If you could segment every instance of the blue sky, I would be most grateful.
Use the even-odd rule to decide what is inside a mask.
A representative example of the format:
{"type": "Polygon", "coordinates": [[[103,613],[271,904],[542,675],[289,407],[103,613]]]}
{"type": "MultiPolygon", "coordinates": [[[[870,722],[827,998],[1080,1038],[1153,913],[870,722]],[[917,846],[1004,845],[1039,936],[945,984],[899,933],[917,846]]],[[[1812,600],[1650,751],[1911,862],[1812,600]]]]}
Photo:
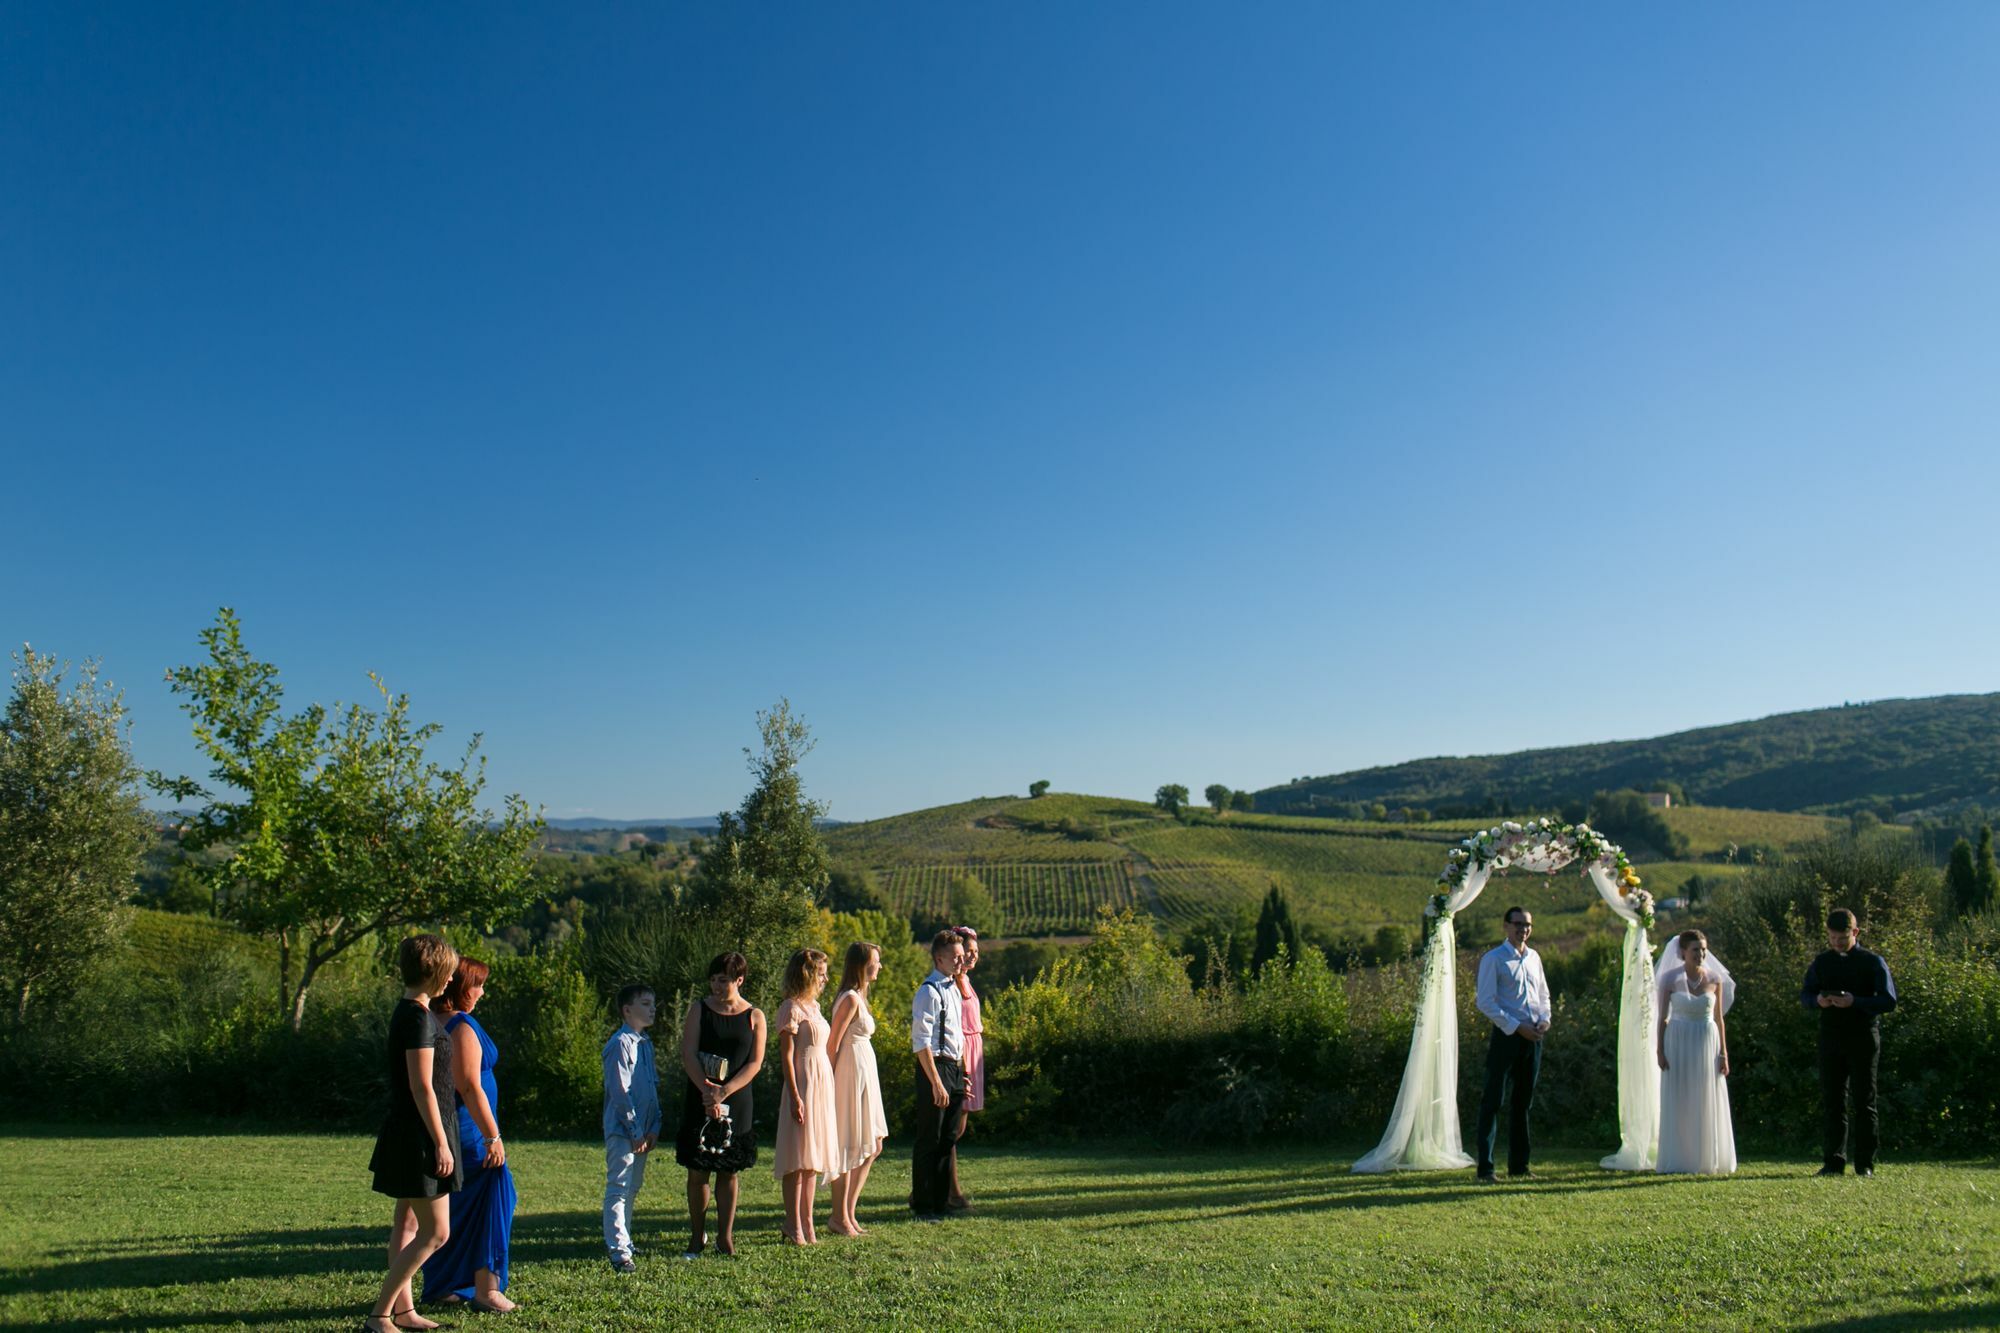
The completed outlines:
{"type": "Polygon", "coordinates": [[[708,814],[741,798],[755,710],[788,695],[820,738],[806,777],[838,818],[861,818],[1053,780],[1058,788],[1144,796],[1163,781],[1250,787],[1401,758],[1637,736],[1854,699],[2000,689],[1990,468],[2000,404],[1999,11],[1990,6],[1110,5],[152,6],[11,5],[0,11],[0,442],[5,454],[0,632],[66,658],[98,657],[127,692],[141,762],[185,769],[195,755],[162,677],[226,603],[299,701],[361,698],[375,669],[456,740],[482,730],[494,782],[568,817],[708,814]]]}

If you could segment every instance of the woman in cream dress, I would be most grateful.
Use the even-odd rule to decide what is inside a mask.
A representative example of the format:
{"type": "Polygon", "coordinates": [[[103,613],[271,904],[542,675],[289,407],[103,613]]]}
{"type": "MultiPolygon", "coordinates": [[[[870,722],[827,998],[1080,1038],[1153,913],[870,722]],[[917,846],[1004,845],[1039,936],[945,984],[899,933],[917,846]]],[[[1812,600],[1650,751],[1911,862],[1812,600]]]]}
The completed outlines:
{"type": "Polygon", "coordinates": [[[833,1232],[850,1237],[865,1234],[855,1215],[855,1206],[887,1135],[876,1057],[871,1040],[877,1024],[868,1004],[868,993],[880,969],[880,947],[868,942],[855,942],[846,950],[841,985],[831,1020],[836,1117],[839,1151],[832,1174],[833,1213],[829,1224],[833,1232]]]}
{"type": "Polygon", "coordinates": [[[774,1155],[774,1172],[782,1183],[785,1207],[784,1242],[805,1245],[818,1243],[813,1220],[813,1201],[819,1177],[831,1175],[840,1152],[834,1106],[834,1079],[828,1053],[829,1028],[817,1002],[827,978],[827,956],[814,948],[794,953],[784,975],[785,1002],[779,1007],[776,1021],[783,1087],[774,1155]]]}
{"type": "Polygon", "coordinates": [[[1724,1015],[1733,1001],[1735,986],[1726,969],[1708,953],[1706,938],[1697,930],[1684,931],[1663,950],[1657,985],[1659,1015],[1658,1058],[1662,1072],[1658,1172],[1721,1175],[1732,1174],[1737,1164],[1727,1085],[1729,1065],[1724,1015]]]}

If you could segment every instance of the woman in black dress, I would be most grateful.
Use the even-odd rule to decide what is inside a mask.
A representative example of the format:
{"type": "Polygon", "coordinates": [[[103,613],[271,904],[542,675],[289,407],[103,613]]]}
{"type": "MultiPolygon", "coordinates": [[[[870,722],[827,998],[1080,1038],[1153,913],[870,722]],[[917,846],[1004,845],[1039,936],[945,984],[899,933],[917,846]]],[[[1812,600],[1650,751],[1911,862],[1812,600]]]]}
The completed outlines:
{"type": "Polygon", "coordinates": [[[370,1162],[374,1190],[397,1200],[389,1243],[389,1266],[375,1305],[363,1325],[364,1333],[385,1333],[390,1329],[423,1330],[438,1326],[415,1313],[411,1281],[424,1260],[449,1237],[449,1196],[461,1183],[456,1102],[452,1078],[452,1040],[432,1014],[428,1002],[448,985],[459,960],[455,950],[435,934],[405,938],[398,949],[398,965],[405,988],[391,1019],[388,1044],[389,1106],[370,1162]]]}
{"type": "Polygon", "coordinates": [[[687,1193],[692,1237],[683,1258],[695,1259],[705,1247],[709,1178],[714,1175],[718,1227],[717,1250],[725,1256],[735,1254],[733,1231],[738,1199],[738,1173],[754,1165],[756,1157],[752,1084],[764,1057],[766,1034],[765,1016],[741,997],[748,964],[739,952],[719,954],[709,965],[709,994],[691,1005],[683,1025],[681,1059],[688,1083],[676,1148],[676,1160],[689,1170],[687,1193]]]}

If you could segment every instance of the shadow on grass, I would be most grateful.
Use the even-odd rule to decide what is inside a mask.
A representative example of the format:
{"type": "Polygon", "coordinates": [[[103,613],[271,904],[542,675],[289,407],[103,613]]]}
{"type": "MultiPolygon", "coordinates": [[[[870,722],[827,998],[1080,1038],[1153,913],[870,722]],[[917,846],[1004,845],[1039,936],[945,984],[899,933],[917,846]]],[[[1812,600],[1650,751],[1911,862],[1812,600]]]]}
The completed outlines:
{"type": "MultiPolygon", "coordinates": [[[[1394,1178],[1350,1176],[1341,1163],[1291,1171],[1254,1167],[1188,1184],[1164,1176],[1155,1187],[1129,1180],[1052,1180],[1041,1186],[1000,1186],[979,1195],[978,1218],[1015,1224],[1050,1222],[1116,1227],[1160,1227],[1212,1219],[1468,1201],[1517,1192],[1545,1196],[1659,1183],[1652,1177],[1559,1176],[1515,1187],[1479,1187],[1465,1174],[1394,1178]]],[[[118,1290],[374,1273],[384,1263],[387,1216],[380,1225],[250,1231],[184,1242],[185,1248],[150,1238],[114,1239],[53,1249],[42,1262],[0,1276],[0,1295],[118,1290]]],[[[515,1265],[594,1260],[601,1256],[600,1219],[595,1209],[519,1213],[512,1232],[511,1256],[515,1265]]],[[[886,1189],[864,1203],[865,1212],[885,1221],[900,1213],[898,1193],[886,1189]]],[[[775,1226],[775,1212],[746,1203],[738,1223],[747,1232],[775,1226]]],[[[1123,1163],[1098,1161],[1098,1171],[1117,1171],[1123,1163]]],[[[662,1219],[670,1230],[675,1224],[671,1211],[662,1219]]]]}
{"type": "MultiPolygon", "coordinates": [[[[186,1250],[163,1249],[158,1241],[111,1242],[52,1252],[57,1261],[0,1277],[0,1295],[122,1289],[229,1282],[240,1279],[275,1279],[370,1273],[386,1265],[387,1216],[380,1227],[352,1227],[251,1232],[192,1241],[186,1250]]],[[[516,1215],[509,1256],[513,1264],[592,1259],[602,1256],[599,1214],[581,1212],[516,1215]]]]}
{"type": "Polygon", "coordinates": [[[1977,1305],[1942,1311],[1916,1310],[1883,1313],[1798,1326],[1800,1333],[1890,1333],[1897,1330],[1934,1330],[1991,1329],[2000,1326],[2000,1301],[1989,1301],[1977,1305]]]}
{"type": "Polygon", "coordinates": [[[155,1313],[60,1319],[32,1324],[37,1333],[107,1333],[111,1330],[146,1330],[225,1325],[251,1327],[310,1322],[342,1326],[357,1324],[367,1305],[364,1301],[361,1306],[310,1305],[240,1311],[205,1311],[170,1314],[155,1313]]]}

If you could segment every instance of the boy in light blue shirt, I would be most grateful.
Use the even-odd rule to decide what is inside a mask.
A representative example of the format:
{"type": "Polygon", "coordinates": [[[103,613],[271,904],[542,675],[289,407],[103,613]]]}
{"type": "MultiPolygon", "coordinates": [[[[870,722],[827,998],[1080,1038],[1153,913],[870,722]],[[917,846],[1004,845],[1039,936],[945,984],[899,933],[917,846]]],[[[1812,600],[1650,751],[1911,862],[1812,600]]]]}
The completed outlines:
{"type": "Polygon", "coordinates": [[[653,1045],[644,1032],[656,1019],[656,1000],[652,989],[641,984],[630,984],[618,991],[617,1002],[622,1024],[603,1047],[604,1102],[603,1127],[606,1149],[607,1177],[603,1206],[603,1234],[613,1269],[624,1275],[635,1271],[631,1233],[636,1195],[642,1185],[647,1155],[657,1141],[663,1126],[653,1045]]]}

